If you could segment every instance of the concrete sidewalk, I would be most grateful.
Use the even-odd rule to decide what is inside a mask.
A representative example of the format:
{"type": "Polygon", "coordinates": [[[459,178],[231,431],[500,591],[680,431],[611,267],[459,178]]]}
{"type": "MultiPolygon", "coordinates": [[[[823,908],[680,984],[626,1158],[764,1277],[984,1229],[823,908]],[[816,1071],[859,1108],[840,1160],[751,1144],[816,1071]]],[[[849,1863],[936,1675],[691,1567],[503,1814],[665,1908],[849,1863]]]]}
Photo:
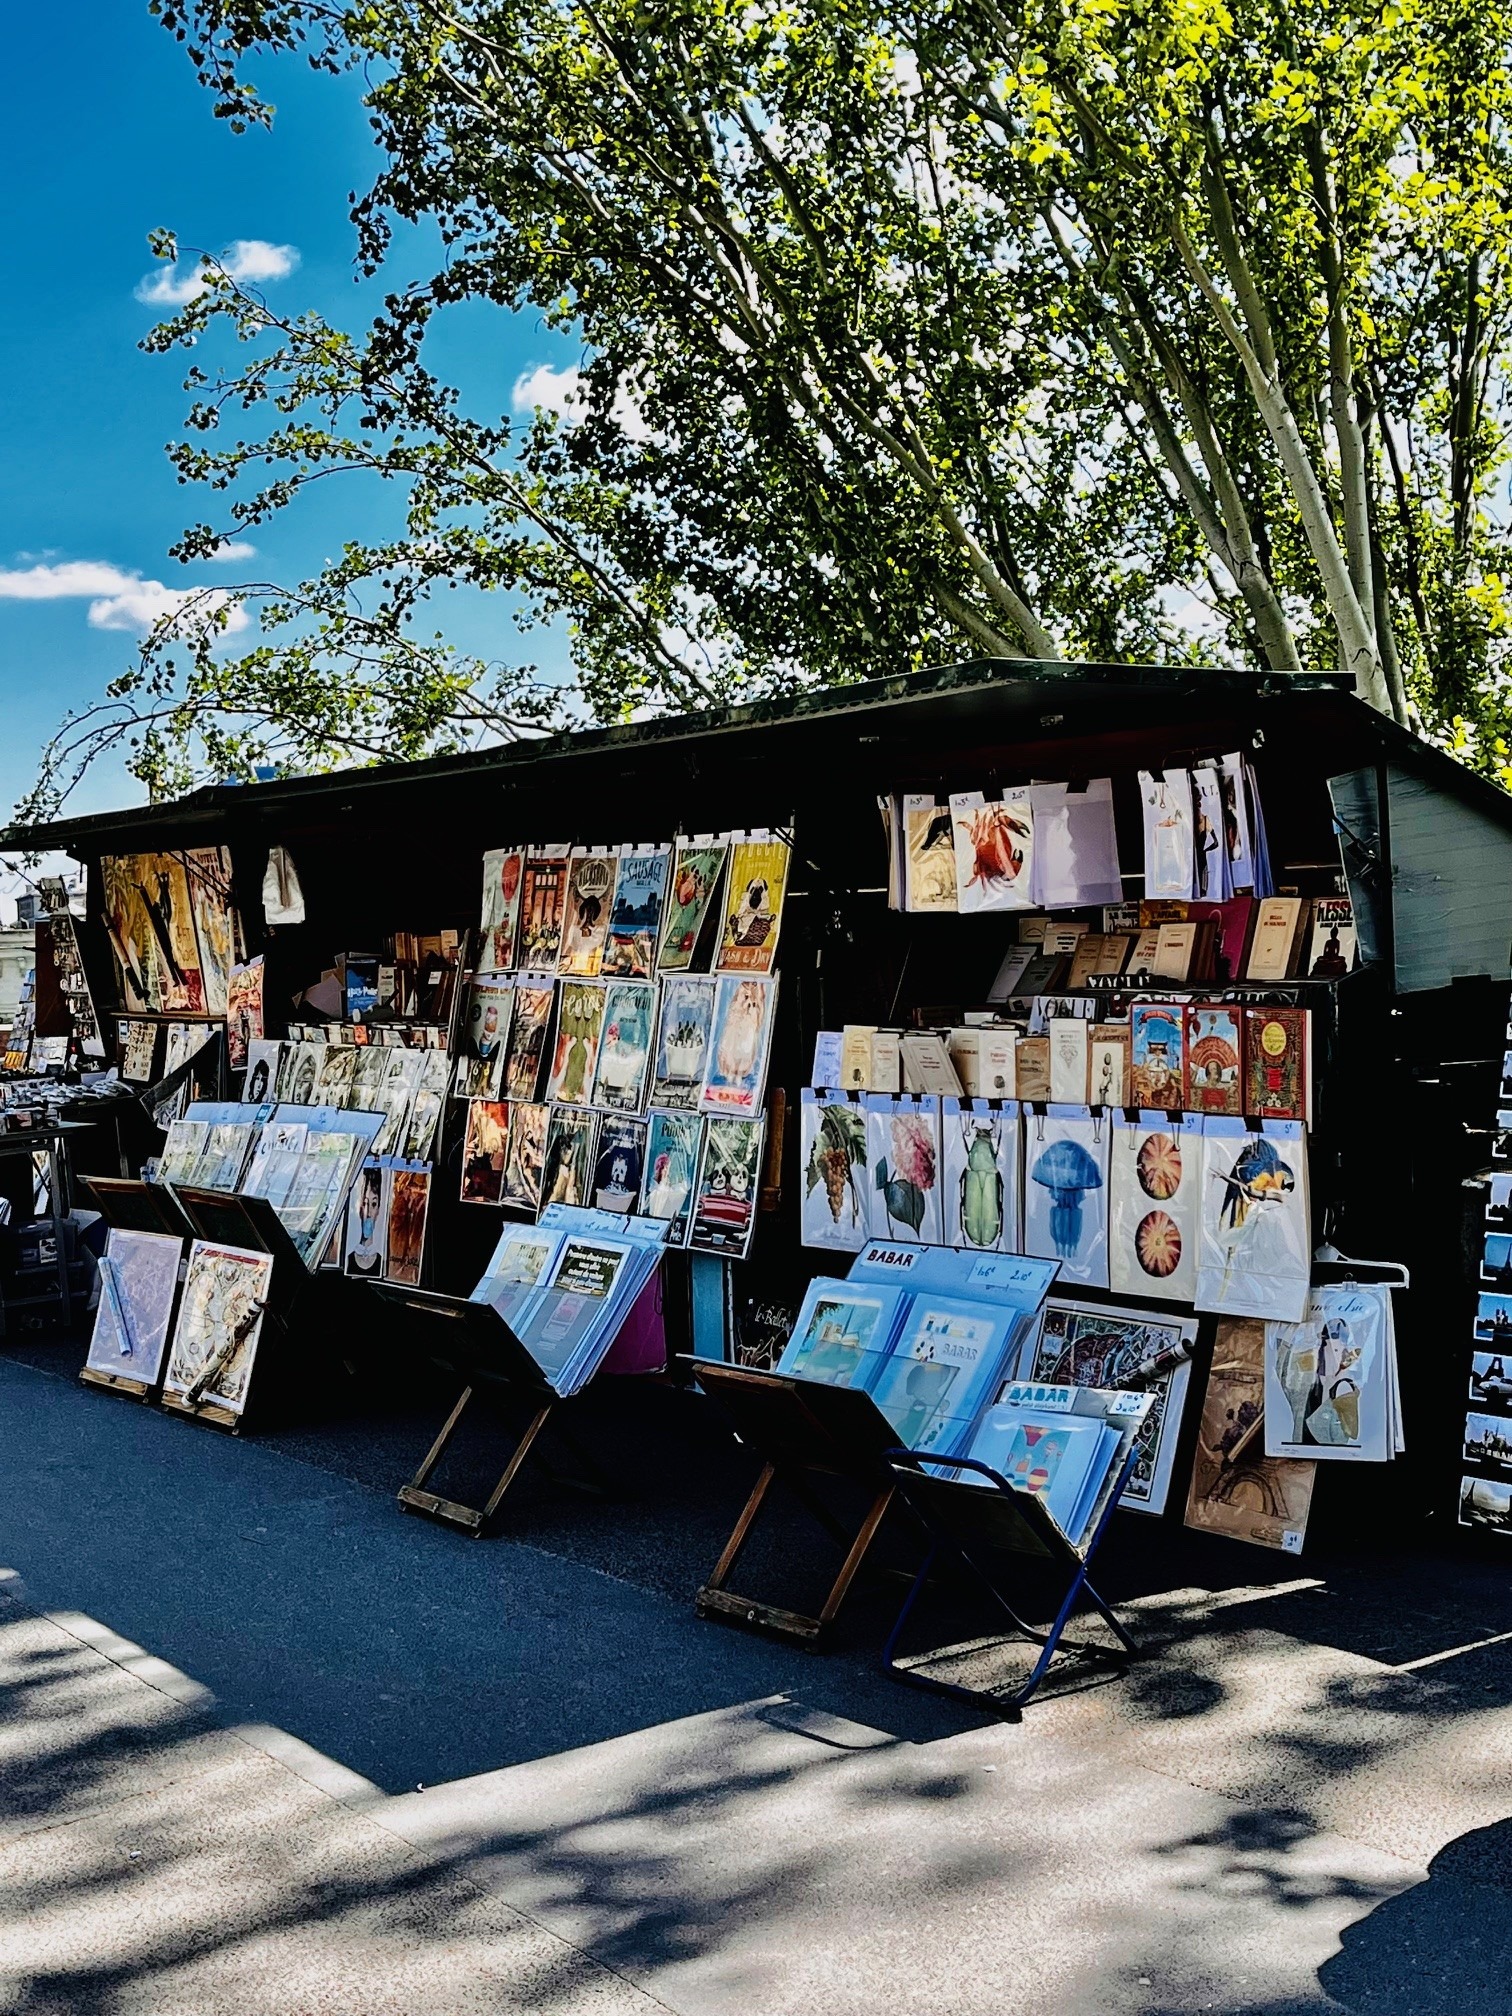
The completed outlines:
{"type": "Polygon", "coordinates": [[[1369,2016],[1512,2010],[1512,1658],[1512,1602],[1474,1584],[1473,1616],[1441,1590],[1416,1620],[1426,1649],[1393,1664],[1339,1646],[1332,1590],[1298,1568],[1289,1583],[1144,1599],[1142,1624],[1166,1649],[1123,1684],[1044,1703],[1016,1727],[982,1723],[888,1684],[847,1654],[821,1660],[693,1620],[689,1606],[531,1545],[474,1542],[398,1516],[388,1495],[256,1443],[227,1441],[0,1358],[0,1688],[0,2010],[132,2016],[418,2016],[520,2010],[737,2016],[1020,2016],[1350,2010],[1369,2016]]]}

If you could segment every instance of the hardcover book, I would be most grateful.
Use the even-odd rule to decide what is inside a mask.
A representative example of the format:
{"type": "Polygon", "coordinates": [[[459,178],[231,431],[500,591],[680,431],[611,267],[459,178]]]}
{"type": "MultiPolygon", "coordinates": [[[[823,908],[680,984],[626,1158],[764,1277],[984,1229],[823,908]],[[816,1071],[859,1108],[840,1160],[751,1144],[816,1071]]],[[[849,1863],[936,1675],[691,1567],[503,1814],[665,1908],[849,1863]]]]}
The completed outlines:
{"type": "Polygon", "coordinates": [[[1311,1121],[1312,1084],[1309,1011],[1297,1008],[1248,1007],[1244,1011],[1244,1110],[1255,1118],[1311,1121]]]}
{"type": "Polygon", "coordinates": [[[1240,1009],[1233,1006],[1188,1005],[1184,1012],[1184,1050],[1185,1090],[1184,1107],[1192,1112],[1236,1115],[1244,1111],[1244,1085],[1241,1067],[1243,1044],[1240,1009]]]}
{"type": "Polygon", "coordinates": [[[1293,897],[1267,897],[1257,905],[1245,977],[1251,980],[1278,982],[1291,976],[1296,971],[1305,907],[1302,899],[1293,897]]]}
{"type": "Polygon", "coordinates": [[[1357,956],[1357,935],[1351,899],[1346,895],[1315,898],[1312,907],[1311,928],[1306,967],[1309,978],[1338,978],[1353,970],[1357,956]]]}
{"type": "Polygon", "coordinates": [[[1134,1003],[1130,1013],[1131,1047],[1130,1102],[1142,1108],[1175,1111],[1184,1109],[1184,1070],[1183,1008],[1179,1003],[1134,1003]]]}

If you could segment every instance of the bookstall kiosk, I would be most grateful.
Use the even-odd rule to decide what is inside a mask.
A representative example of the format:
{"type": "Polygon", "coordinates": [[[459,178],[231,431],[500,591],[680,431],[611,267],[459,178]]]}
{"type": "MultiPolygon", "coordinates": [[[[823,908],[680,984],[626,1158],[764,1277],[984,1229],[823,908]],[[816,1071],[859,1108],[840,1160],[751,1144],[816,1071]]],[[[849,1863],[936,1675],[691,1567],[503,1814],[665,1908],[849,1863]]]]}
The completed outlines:
{"type": "MultiPolygon", "coordinates": [[[[476,930],[481,857],[503,844],[568,840],[606,844],[763,826],[792,833],[792,873],[781,924],[781,992],[767,1084],[768,1154],[750,1258],[736,1262],[672,1252],[665,1261],[669,1346],[705,1360],[772,1365],[809,1282],[831,1258],[800,1243],[804,1176],[796,1117],[821,1031],[949,1027],[986,1006],[1016,923],[1003,914],[915,914],[889,905],[889,850],[878,801],[975,790],[991,803],[1033,781],[1110,779],[1123,899],[1141,897],[1140,777],[1243,753],[1263,804],[1275,888],[1312,899],[1338,893],[1341,850],[1361,953],[1353,970],[1215,985],[1164,981],[1146,992],[1307,1007],[1314,1086],[1309,1148],[1311,1238],[1337,1249],[1336,1278],[1370,1280],[1372,1261],[1404,1264],[1414,1286],[1396,1300],[1406,1454],[1391,1465],[1320,1465],[1311,1525],[1338,1538],[1452,1528],[1460,1492],[1461,1364],[1445,1375],[1442,1309],[1465,1291],[1459,1261],[1458,1186],[1487,1156],[1486,1115],[1496,1109],[1512,936],[1512,799],[1359,702],[1346,676],[984,661],[722,711],[531,741],[420,763],[200,791],[176,802],[72,819],[4,836],[9,847],[64,848],[86,865],[90,895],[79,947],[98,1002],[120,1005],[101,921],[101,860],[151,849],[224,848],[249,951],[261,954],[268,1034],[339,951],[374,946],[397,928],[476,930]],[[303,921],[266,925],[262,895],[273,849],[298,869],[303,921]]],[[[462,1142],[455,1126],[443,1137],[420,1286],[466,1296],[498,1235],[499,1210],[460,1202],[462,1142]]],[[[1200,1316],[1192,1391],[1175,1459],[1174,1514],[1194,1458],[1213,1324],[1200,1316]]],[[[1214,1460],[1229,1465],[1256,1434],[1252,1415],[1214,1460]]],[[[1094,1307],[1117,1305],[1105,1290],[1076,1291],[1094,1307]]]]}

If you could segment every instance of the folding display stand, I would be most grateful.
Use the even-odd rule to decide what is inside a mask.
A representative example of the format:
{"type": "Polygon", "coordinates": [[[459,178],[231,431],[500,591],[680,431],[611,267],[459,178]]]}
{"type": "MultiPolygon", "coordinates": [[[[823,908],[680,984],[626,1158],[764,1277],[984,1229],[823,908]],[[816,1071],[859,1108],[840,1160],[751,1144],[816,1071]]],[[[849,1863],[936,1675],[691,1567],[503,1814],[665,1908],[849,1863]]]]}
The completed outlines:
{"type": "Polygon", "coordinates": [[[0,1298],[0,1337],[9,1331],[11,1312],[32,1308],[58,1308],[65,1331],[71,1320],[71,1301],[64,1222],[67,1215],[64,1130],[57,1126],[0,1133],[0,1158],[13,1159],[25,1156],[34,1163],[38,1154],[46,1156],[49,1208],[54,1246],[55,1288],[39,1294],[11,1295],[0,1298]]]}
{"type": "Polygon", "coordinates": [[[1087,1570],[1138,1458],[1137,1438],[1131,1438],[1109,1492],[1082,1548],[1072,1546],[1037,1496],[1016,1489],[986,1464],[965,1458],[933,1459],[894,1447],[887,1460],[899,1492],[929,1533],[932,1543],[880,1655],[885,1672],[906,1684],[959,1699],[1013,1721],[1048,1674],[1057,1654],[1078,1665],[1111,1664],[1117,1671],[1143,1653],[1090,1581],[1087,1570]],[[1016,1636],[1042,1649],[1027,1679],[1008,1695],[947,1680],[898,1664],[898,1645],[927,1580],[943,1554],[960,1561],[1006,1615],[1016,1636]],[[1028,1623],[1018,1612],[988,1560],[1003,1555],[1028,1555],[1043,1558],[1065,1579],[1064,1594],[1052,1624],[1043,1631],[1028,1623]],[[1082,1601],[1095,1611],[1116,1637],[1113,1647],[1063,1638],[1072,1615],[1082,1601]],[[987,1488],[932,1473],[937,1469],[953,1473],[968,1470],[982,1478],[987,1488]]]}
{"type": "Polygon", "coordinates": [[[174,1193],[168,1186],[148,1183],[140,1178],[114,1177],[90,1174],[76,1177],[76,1190],[99,1211],[109,1227],[125,1230],[162,1233],[183,1238],[192,1234],[192,1226],[175,1202],[174,1193]]]}
{"type": "Polygon", "coordinates": [[[898,1489],[885,1458],[895,1441],[895,1432],[867,1394],[700,1359],[683,1360],[699,1385],[723,1407],[739,1439],[763,1459],[763,1467],[715,1568],[695,1598],[697,1615],[732,1619],[812,1646],[834,1621],[898,1489]],[[847,1551],[823,1603],[815,1616],[797,1612],[730,1590],[726,1585],[773,1485],[779,1478],[847,1551]],[[853,1532],[836,1520],[809,1487],[810,1476],[841,1476],[869,1493],[868,1509],[853,1532]]]}
{"type": "MultiPolygon", "coordinates": [[[[408,1317],[421,1316],[430,1341],[426,1349],[431,1359],[462,1377],[464,1386],[444,1425],[409,1483],[398,1489],[398,1501],[405,1510],[439,1520],[479,1538],[490,1528],[505,1498],[549,1422],[564,1441],[559,1413],[564,1404],[527,1350],[493,1307],[437,1292],[372,1281],[370,1292],[408,1317]],[[495,1486],[482,1506],[471,1506],[428,1489],[429,1480],[472,1402],[485,1390],[527,1417],[495,1486]]],[[[587,1460],[568,1442],[579,1462],[587,1460]]]]}

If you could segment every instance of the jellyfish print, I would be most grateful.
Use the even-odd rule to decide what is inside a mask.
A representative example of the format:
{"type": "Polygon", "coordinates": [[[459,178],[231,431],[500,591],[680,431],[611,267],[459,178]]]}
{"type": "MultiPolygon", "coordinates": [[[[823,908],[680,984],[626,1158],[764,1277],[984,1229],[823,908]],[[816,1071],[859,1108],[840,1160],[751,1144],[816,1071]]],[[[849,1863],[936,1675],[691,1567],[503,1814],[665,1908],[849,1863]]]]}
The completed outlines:
{"type": "Polygon", "coordinates": [[[1028,1130],[1026,1164],[1029,1180],[1025,1187],[1026,1251],[1059,1261],[1062,1280],[1107,1287],[1107,1195],[1108,1129],[1085,1112],[1057,1119],[1053,1108],[1051,1114],[1028,1130]]]}

